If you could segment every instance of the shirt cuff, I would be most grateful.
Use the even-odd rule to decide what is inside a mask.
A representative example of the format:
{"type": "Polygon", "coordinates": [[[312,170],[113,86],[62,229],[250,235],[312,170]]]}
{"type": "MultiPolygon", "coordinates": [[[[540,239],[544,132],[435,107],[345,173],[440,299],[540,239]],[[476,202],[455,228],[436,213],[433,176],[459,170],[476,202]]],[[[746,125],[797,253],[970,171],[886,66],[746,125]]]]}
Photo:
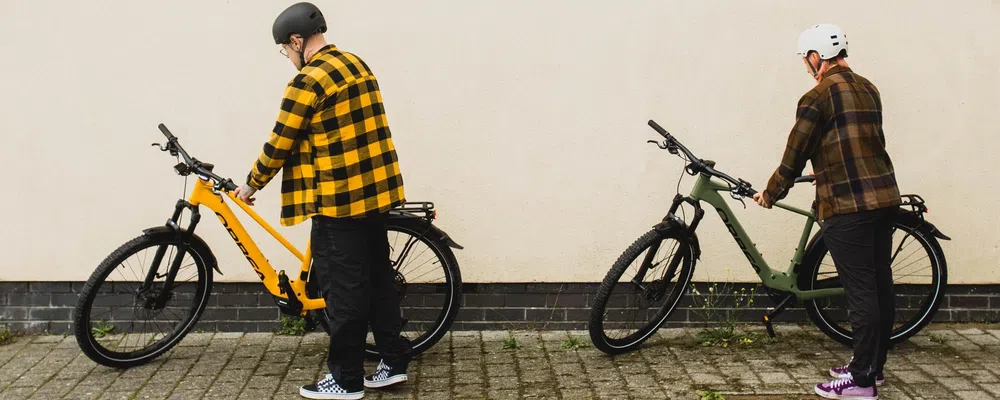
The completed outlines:
{"type": "Polygon", "coordinates": [[[251,172],[247,174],[246,184],[249,186],[259,191],[262,190],[265,185],[262,184],[258,181],[253,178],[253,173],[251,172]]]}

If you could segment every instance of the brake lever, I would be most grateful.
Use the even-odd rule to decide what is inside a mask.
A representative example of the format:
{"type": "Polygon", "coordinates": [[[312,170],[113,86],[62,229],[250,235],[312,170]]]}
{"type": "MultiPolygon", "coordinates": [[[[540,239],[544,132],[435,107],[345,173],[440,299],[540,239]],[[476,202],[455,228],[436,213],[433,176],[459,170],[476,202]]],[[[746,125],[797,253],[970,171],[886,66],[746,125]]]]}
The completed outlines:
{"type": "Polygon", "coordinates": [[[740,201],[745,210],[747,207],[744,198],[743,193],[744,193],[743,189],[751,186],[746,182],[740,179],[740,185],[733,187],[730,183],[730,196],[734,199],[740,201]]]}
{"type": "Polygon", "coordinates": [[[736,200],[740,201],[744,208],[745,209],[747,208],[746,204],[742,196],[736,192],[739,189],[733,189],[730,193],[731,197],[736,200]]]}
{"type": "Polygon", "coordinates": [[[662,144],[659,142],[655,140],[648,140],[647,143],[651,143],[656,145],[661,149],[667,149],[668,147],[666,144],[662,144]]]}
{"type": "Polygon", "coordinates": [[[158,147],[160,151],[167,151],[167,147],[166,145],[162,145],[159,143],[152,143],[151,146],[156,147],[158,147]]]}

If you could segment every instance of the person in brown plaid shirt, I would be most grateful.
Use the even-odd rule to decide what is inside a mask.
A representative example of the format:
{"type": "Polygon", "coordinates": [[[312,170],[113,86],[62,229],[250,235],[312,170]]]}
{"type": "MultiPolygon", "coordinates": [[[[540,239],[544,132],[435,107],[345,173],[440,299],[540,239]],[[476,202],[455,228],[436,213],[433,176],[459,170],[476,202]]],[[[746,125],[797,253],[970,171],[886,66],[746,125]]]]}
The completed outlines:
{"type": "Polygon", "coordinates": [[[848,45],[847,36],[836,25],[820,24],[807,29],[799,38],[798,52],[818,84],[799,99],[795,123],[789,136],[781,163],[770,179],[766,189],[753,197],[756,203],[767,208],[785,196],[803,170],[807,161],[811,161],[815,177],[817,218],[822,222],[823,236],[846,292],[853,334],[854,355],[849,365],[833,367],[829,373],[838,380],[817,385],[814,391],[823,397],[838,399],[877,399],[877,384],[881,384],[894,317],[894,298],[890,260],[892,241],[892,217],[901,201],[893,166],[887,151],[882,124],[882,106],[878,89],[870,81],[851,70],[846,61],[848,45]]]}
{"type": "Polygon", "coordinates": [[[323,14],[315,5],[303,2],[290,6],[276,18],[272,30],[275,42],[300,72],[287,84],[275,127],[248,175],[246,184],[235,193],[243,201],[252,206],[254,192],[263,188],[282,168],[281,197],[281,224],[287,226],[312,220],[310,244],[313,261],[311,283],[316,283],[326,301],[330,340],[328,359],[329,374],[318,382],[300,388],[300,396],[316,399],[361,399],[365,388],[381,388],[407,380],[406,370],[412,353],[410,342],[401,336],[402,322],[398,293],[394,288],[394,273],[391,267],[387,233],[388,211],[404,202],[403,184],[377,81],[369,67],[357,56],[327,43],[323,35],[327,28],[323,14]],[[382,360],[374,374],[364,376],[363,361],[369,323],[382,360]]]}

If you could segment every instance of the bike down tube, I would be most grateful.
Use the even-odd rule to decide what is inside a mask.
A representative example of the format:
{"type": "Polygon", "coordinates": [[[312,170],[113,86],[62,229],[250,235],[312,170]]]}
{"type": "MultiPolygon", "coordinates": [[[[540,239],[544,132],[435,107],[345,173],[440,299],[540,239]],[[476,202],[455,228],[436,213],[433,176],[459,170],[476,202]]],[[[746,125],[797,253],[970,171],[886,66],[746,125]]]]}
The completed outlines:
{"type": "MultiPolygon", "coordinates": [[[[199,179],[192,192],[189,202],[194,206],[204,205],[214,212],[237,245],[268,291],[273,295],[280,298],[288,298],[281,293],[278,283],[278,275],[231,209],[224,201],[222,196],[213,192],[211,182],[199,179]]],[[[228,196],[273,236],[301,260],[305,259],[303,255],[261,219],[259,215],[243,205],[229,192],[228,196]]],[[[303,283],[302,290],[295,289],[296,296],[303,305],[303,310],[325,308],[325,301],[321,299],[306,299],[303,283]]]]}
{"type": "Polygon", "coordinates": [[[237,199],[233,193],[229,192],[227,196],[259,225],[263,228],[297,258],[302,262],[299,274],[298,279],[289,278],[289,283],[295,293],[295,295],[303,305],[303,311],[325,308],[325,302],[322,298],[316,299],[312,299],[308,298],[305,289],[307,277],[310,271],[311,257],[311,251],[310,244],[307,242],[306,250],[304,254],[297,249],[250,207],[243,202],[237,199]]]}
{"type": "Polygon", "coordinates": [[[730,191],[729,186],[715,182],[701,174],[692,188],[690,197],[696,200],[705,201],[713,206],[748,260],[755,269],[763,283],[767,286],[775,289],[793,293],[799,301],[840,295],[844,293],[843,288],[832,288],[812,290],[802,290],[797,287],[796,276],[794,268],[804,257],[812,226],[815,222],[814,214],[799,208],[778,202],[773,205],[807,217],[807,223],[800,238],[799,246],[788,271],[778,272],[771,269],[761,255],[735,216],[725,200],[719,193],[730,191]]]}
{"type": "Polygon", "coordinates": [[[785,272],[778,272],[771,269],[761,255],[724,199],[718,192],[730,190],[728,186],[713,182],[703,174],[700,174],[692,189],[690,197],[696,200],[705,201],[714,207],[728,230],[755,271],[766,286],[780,290],[791,291],[795,283],[793,278],[785,272]]]}

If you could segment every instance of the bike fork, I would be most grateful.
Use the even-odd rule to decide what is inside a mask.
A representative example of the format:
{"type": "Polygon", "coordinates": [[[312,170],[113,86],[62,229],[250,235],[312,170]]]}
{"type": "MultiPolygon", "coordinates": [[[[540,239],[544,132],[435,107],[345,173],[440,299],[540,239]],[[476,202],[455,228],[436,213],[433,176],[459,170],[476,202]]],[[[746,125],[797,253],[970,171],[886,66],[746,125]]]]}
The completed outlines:
{"type": "MultiPolygon", "coordinates": [[[[171,218],[167,220],[166,225],[176,232],[178,251],[168,268],[166,275],[158,275],[160,264],[166,252],[166,244],[158,247],[143,283],[139,289],[140,294],[152,288],[153,280],[160,277],[166,277],[162,287],[166,289],[172,289],[173,284],[187,250],[187,244],[193,235],[193,231],[200,220],[200,213],[197,207],[193,206],[185,200],[178,200],[171,218]],[[191,220],[187,230],[182,232],[177,223],[184,208],[191,209],[191,220]]],[[[158,295],[154,303],[155,308],[162,308],[169,299],[169,290],[163,290],[158,295]]]]}

